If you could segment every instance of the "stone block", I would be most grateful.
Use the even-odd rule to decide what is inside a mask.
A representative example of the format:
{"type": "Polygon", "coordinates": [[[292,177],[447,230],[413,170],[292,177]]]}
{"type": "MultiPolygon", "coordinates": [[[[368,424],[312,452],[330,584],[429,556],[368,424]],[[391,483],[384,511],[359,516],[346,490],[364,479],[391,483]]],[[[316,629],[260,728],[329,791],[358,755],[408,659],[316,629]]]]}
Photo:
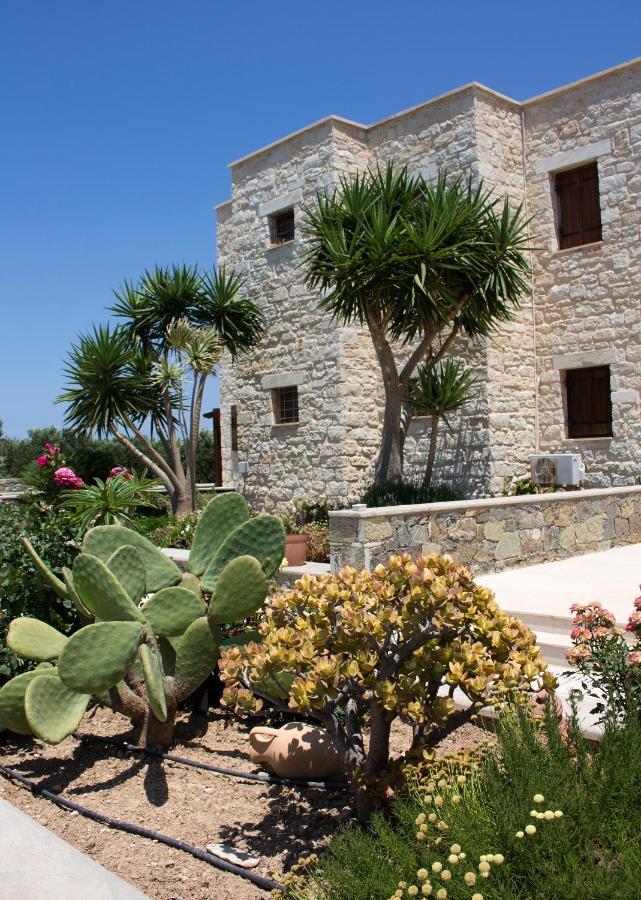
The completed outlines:
{"type": "Polygon", "coordinates": [[[515,532],[505,532],[501,537],[494,550],[494,558],[498,561],[515,558],[519,556],[521,552],[521,544],[519,534],[515,532]]]}

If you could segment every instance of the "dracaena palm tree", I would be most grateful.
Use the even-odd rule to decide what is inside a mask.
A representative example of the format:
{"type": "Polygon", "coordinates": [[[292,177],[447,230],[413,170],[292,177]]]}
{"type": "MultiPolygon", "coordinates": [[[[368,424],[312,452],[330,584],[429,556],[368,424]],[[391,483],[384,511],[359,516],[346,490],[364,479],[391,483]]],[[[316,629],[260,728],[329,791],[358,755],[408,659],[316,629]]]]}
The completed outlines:
{"type": "Polygon", "coordinates": [[[124,444],[149,471],[163,482],[171,499],[173,512],[180,518],[196,508],[195,465],[205,384],[215,371],[225,349],[233,359],[257,345],[264,331],[263,314],[254,301],[241,295],[243,279],[222,269],[212,273],[200,272],[197,267],[181,265],[146,271],[135,284],[127,281],[115,295],[117,303],[110,309],[123,321],[114,327],[100,325],[81,337],[70,350],[65,369],[68,385],[58,400],[67,404],[66,423],[80,430],[111,434],[124,444]],[[164,451],[160,451],[141,429],[146,421],[150,421],[164,451]]]}
{"type": "Polygon", "coordinates": [[[411,379],[409,400],[416,414],[431,417],[431,430],[425,469],[422,483],[425,488],[431,487],[436,454],[439,425],[442,420],[449,430],[451,426],[450,416],[459,411],[470,401],[473,388],[476,380],[471,370],[465,368],[461,362],[452,359],[448,359],[441,364],[423,364],[418,367],[416,376],[411,379]]]}
{"type": "Polygon", "coordinates": [[[520,206],[513,208],[507,198],[496,197],[480,183],[440,175],[435,184],[390,163],[386,168],[341,177],[332,195],[319,194],[314,204],[305,210],[305,230],[308,240],[304,259],[306,286],[323,293],[320,303],[340,324],[355,323],[368,328],[382,374],[385,407],[381,443],[374,476],[377,483],[402,480],[404,442],[412,412],[409,396],[410,381],[419,363],[435,364],[443,358],[459,333],[472,338],[486,336],[513,316],[522,296],[528,290],[527,225],[520,206]]]}

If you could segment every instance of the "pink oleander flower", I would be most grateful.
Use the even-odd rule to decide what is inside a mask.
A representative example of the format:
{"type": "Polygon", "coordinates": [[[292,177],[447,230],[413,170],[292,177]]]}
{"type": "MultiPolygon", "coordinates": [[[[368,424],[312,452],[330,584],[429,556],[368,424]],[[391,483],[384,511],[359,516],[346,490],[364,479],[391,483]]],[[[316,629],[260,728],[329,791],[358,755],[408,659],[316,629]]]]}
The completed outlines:
{"type": "Polygon", "coordinates": [[[576,625],[571,631],[570,636],[573,641],[583,641],[589,639],[592,633],[586,628],[580,625],[576,625]]]}
{"type": "Polygon", "coordinates": [[[42,467],[46,466],[47,463],[49,458],[46,454],[41,454],[43,455],[38,456],[36,461],[39,466],[42,467]]]}
{"type": "Polygon", "coordinates": [[[107,480],[119,476],[123,477],[126,480],[131,480],[133,476],[131,472],[127,468],[118,466],[111,469],[107,477],[107,480]]]}
{"type": "Polygon", "coordinates": [[[634,606],[637,610],[641,610],[641,596],[638,597],[634,599],[634,606]]]}
{"type": "Polygon", "coordinates": [[[641,651],[633,651],[628,654],[627,660],[629,664],[634,666],[641,665],[641,651]]]}
{"type": "Polygon", "coordinates": [[[79,489],[84,487],[84,482],[70,467],[61,467],[54,472],[53,481],[54,485],[60,488],[79,489]]]}

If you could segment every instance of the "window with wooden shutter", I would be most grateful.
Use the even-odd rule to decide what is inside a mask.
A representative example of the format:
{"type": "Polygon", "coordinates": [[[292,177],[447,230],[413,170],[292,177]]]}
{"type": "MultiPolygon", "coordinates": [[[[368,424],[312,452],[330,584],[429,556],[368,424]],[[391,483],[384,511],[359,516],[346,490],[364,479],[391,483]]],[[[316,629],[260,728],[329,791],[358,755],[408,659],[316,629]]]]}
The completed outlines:
{"type": "Polygon", "coordinates": [[[555,175],[555,186],[557,197],[558,236],[560,249],[570,248],[603,240],[602,233],[597,162],[594,162],[569,171],[560,172],[555,175]]]}
{"type": "Polygon", "coordinates": [[[579,369],[566,370],[566,381],[568,438],[608,437],[612,435],[612,411],[610,385],[610,368],[608,365],[579,369]]]}

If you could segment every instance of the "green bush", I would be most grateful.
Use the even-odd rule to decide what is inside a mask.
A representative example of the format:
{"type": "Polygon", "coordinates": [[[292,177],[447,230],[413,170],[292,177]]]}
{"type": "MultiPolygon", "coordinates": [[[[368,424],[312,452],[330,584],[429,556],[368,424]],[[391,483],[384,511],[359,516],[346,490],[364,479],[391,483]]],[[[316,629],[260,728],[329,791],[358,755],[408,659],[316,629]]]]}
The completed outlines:
{"type": "Polygon", "coordinates": [[[556,722],[549,718],[542,731],[523,715],[501,724],[497,751],[490,752],[463,785],[440,787],[436,783],[432,794],[397,801],[389,818],[376,814],[368,831],[357,826],[341,829],[303,884],[293,884],[287,896],[318,900],[386,900],[391,897],[439,896],[436,891],[446,889],[448,900],[469,900],[476,892],[486,900],[612,900],[633,900],[640,896],[641,854],[639,847],[641,812],[636,787],[641,777],[641,727],[637,721],[607,730],[599,747],[590,748],[573,724],[565,741],[556,722]],[[452,874],[446,882],[433,867],[434,863],[452,874]],[[473,873],[475,884],[464,882],[468,871],[473,873]],[[424,883],[432,883],[432,893],[421,890],[424,883]],[[437,822],[444,822],[447,828],[440,831],[437,822]],[[489,869],[488,877],[482,877],[482,868],[489,869]],[[437,806],[436,796],[442,797],[443,805],[437,806]]]}
{"type": "Polygon", "coordinates": [[[159,547],[167,547],[189,549],[191,546],[194,532],[200,513],[193,513],[178,521],[174,516],[166,517],[166,521],[158,526],[148,538],[159,547]]]}
{"type": "Polygon", "coordinates": [[[464,495],[459,491],[446,485],[440,485],[429,487],[424,487],[411,483],[384,482],[380,484],[374,484],[367,489],[359,501],[370,507],[378,507],[455,501],[465,499],[464,495]]]}
{"type": "MultiPolygon", "coordinates": [[[[71,468],[87,483],[96,478],[105,478],[109,471],[118,466],[140,471],[140,462],[117,440],[99,440],[70,429],[59,429],[51,427],[29,430],[27,438],[17,439],[3,437],[0,452],[3,461],[0,465],[0,475],[20,477],[27,469],[38,477],[36,459],[42,452],[43,445],[47,441],[59,447],[67,465],[71,468]]],[[[210,431],[201,430],[197,455],[196,476],[198,482],[212,482],[214,478],[214,452],[213,437],[210,431]]],[[[164,451],[161,442],[157,441],[153,445],[163,455],[164,451]]]]}
{"type": "Polygon", "coordinates": [[[76,611],[71,601],[64,601],[42,582],[26,552],[21,539],[26,536],[49,567],[59,576],[62,566],[71,566],[78,550],[73,543],[73,530],[65,518],[51,507],[35,499],[0,504],[0,684],[17,672],[31,668],[32,664],[19,659],[5,646],[4,633],[10,621],[19,616],[35,616],[68,634],[78,623],[76,611]]]}

